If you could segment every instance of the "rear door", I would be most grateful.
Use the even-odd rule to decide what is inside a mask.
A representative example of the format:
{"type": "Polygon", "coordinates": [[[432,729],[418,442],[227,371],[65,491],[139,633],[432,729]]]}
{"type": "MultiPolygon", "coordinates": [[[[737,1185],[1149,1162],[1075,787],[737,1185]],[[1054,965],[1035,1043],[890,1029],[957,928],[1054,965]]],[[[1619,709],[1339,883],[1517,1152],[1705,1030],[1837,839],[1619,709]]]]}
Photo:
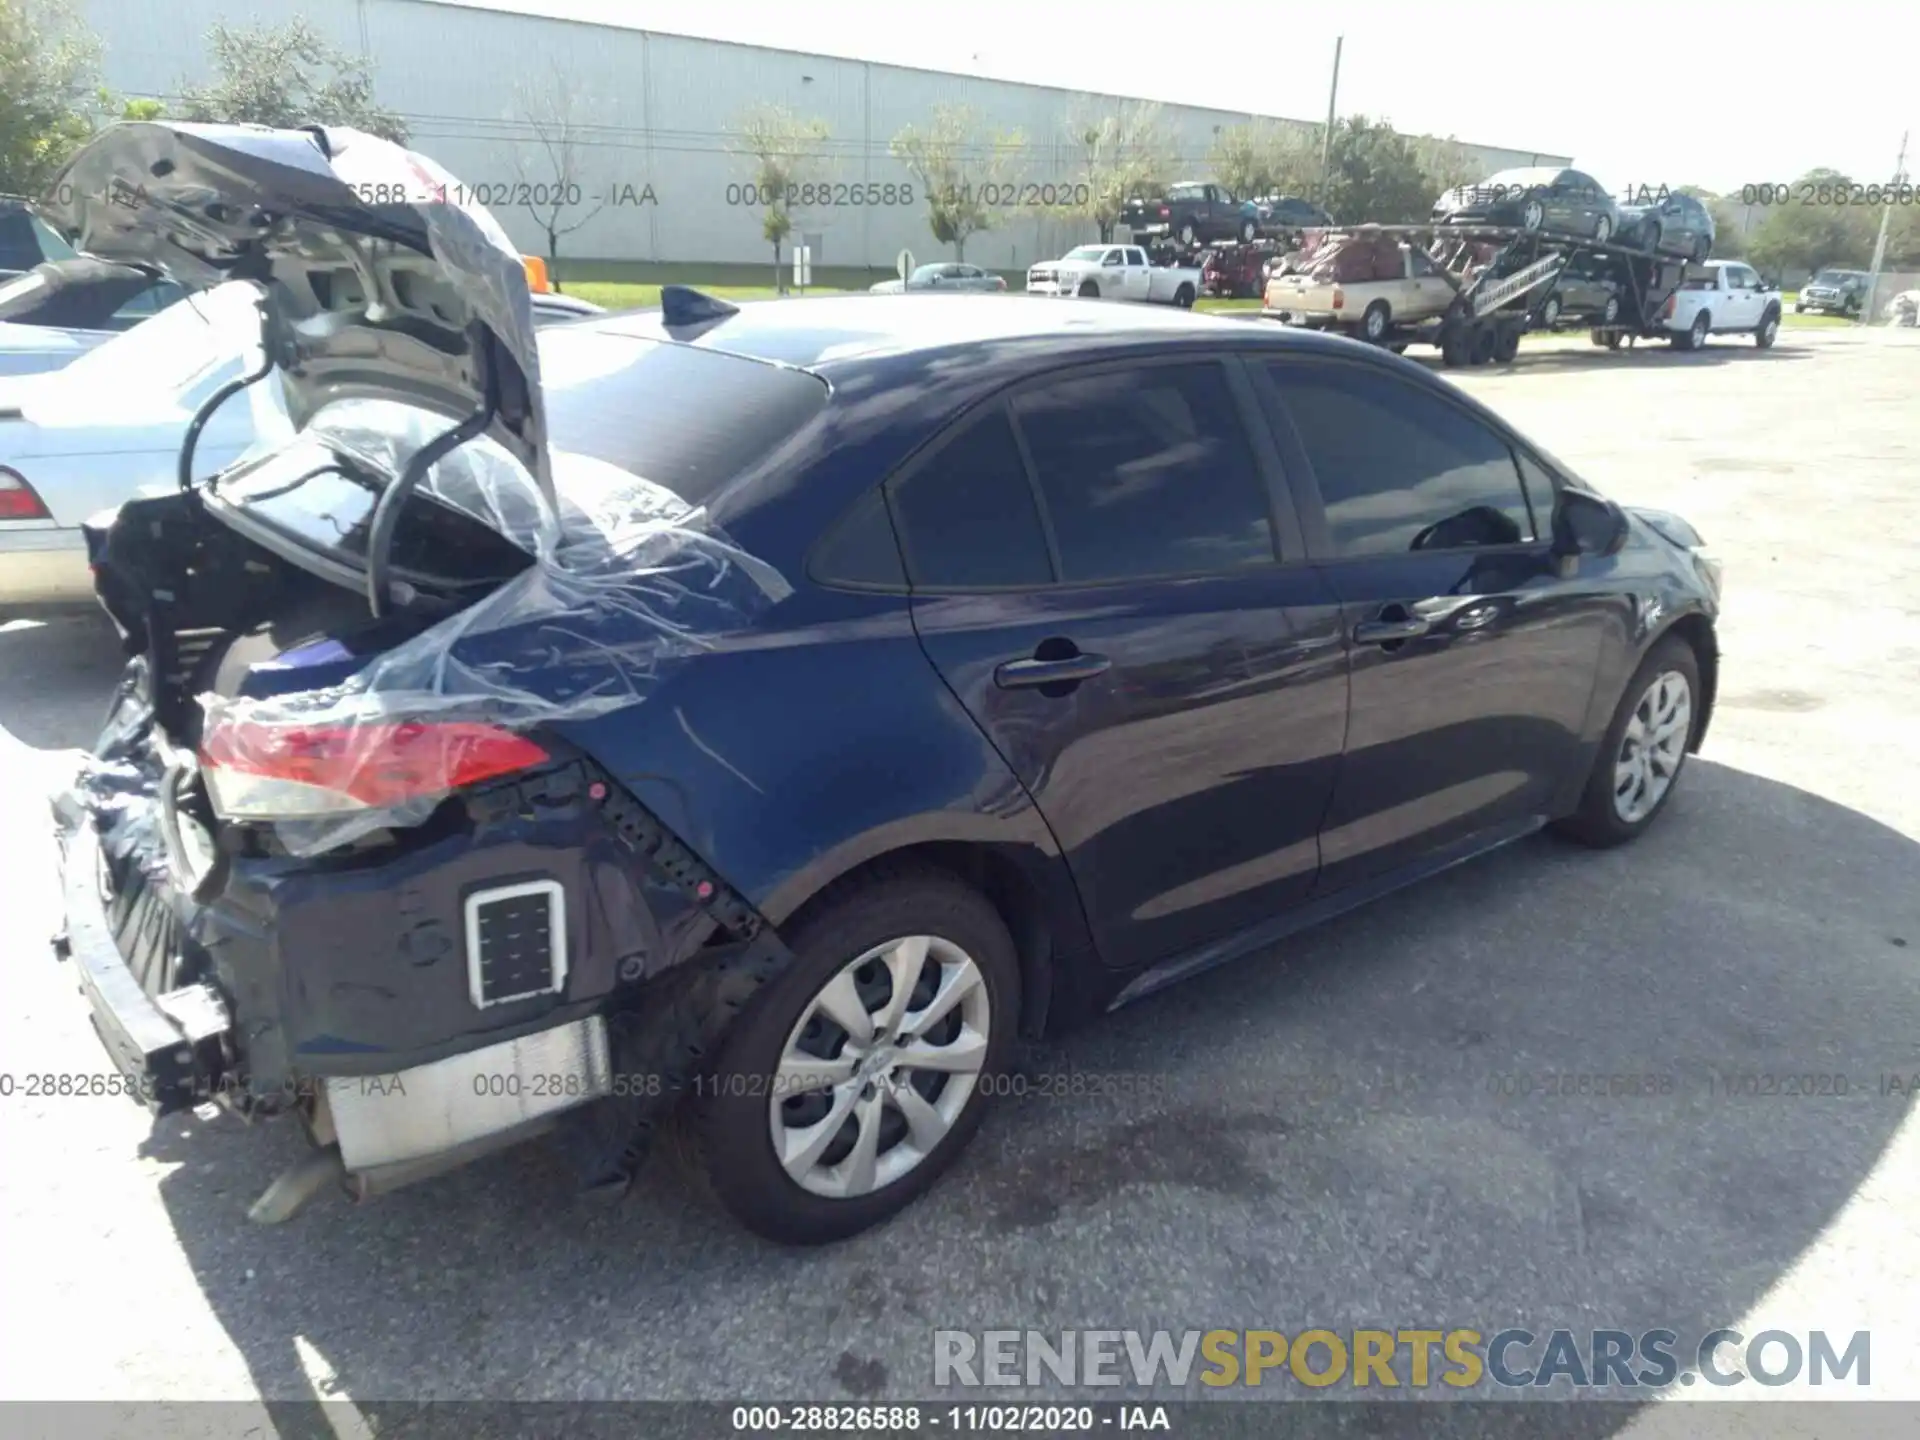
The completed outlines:
{"type": "Polygon", "coordinates": [[[1126,295],[1129,300],[1145,301],[1150,298],[1152,271],[1145,250],[1129,246],[1125,253],[1127,268],[1126,295]]]}
{"type": "Polygon", "coordinates": [[[1317,829],[1331,790],[1345,723],[1345,664],[1338,606],[1317,568],[1307,563],[1247,375],[1235,359],[1191,354],[1088,368],[1027,385],[973,415],[886,487],[914,593],[911,611],[924,647],[948,685],[1031,793],[1070,863],[1106,964],[1131,969],[1236,933],[1307,897],[1318,867],[1317,829]]]}
{"type": "Polygon", "coordinates": [[[1526,460],[1536,498],[1531,506],[1518,455],[1503,435],[1465,408],[1373,361],[1274,360],[1261,366],[1309,541],[1344,609],[1351,668],[1351,709],[1345,751],[1321,840],[1323,894],[1366,883],[1453,846],[1462,850],[1524,830],[1549,813],[1577,757],[1607,617],[1608,598],[1589,577],[1560,578],[1549,548],[1553,486],[1538,462],[1526,460]]]}

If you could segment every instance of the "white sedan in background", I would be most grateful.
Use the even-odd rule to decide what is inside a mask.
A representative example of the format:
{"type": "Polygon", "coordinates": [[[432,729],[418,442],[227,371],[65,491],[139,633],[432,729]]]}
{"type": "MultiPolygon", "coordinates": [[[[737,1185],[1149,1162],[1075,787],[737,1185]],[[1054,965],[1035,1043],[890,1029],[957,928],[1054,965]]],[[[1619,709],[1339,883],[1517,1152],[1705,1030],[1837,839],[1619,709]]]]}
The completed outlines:
{"type": "MultiPolygon", "coordinates": [[[[238,280],[192,295],[83,354],[56,372],[0,380],[0,607],[91,600],[94,594],[81,523],[95,514],[143,494],[164,493],[177,485],[179,448],[194,414],[218,389],[259,366],[258,290],[238,280]]],[[[230,465],[259,439],[273,443],[291,432],[275,373],[228,398],[205,424],[195,449],[193,479],[203,481],[230,465]]],[[[586,301],[536,294],[533,298],[536,325],[573,321],[600,310],[586,301]]]]}

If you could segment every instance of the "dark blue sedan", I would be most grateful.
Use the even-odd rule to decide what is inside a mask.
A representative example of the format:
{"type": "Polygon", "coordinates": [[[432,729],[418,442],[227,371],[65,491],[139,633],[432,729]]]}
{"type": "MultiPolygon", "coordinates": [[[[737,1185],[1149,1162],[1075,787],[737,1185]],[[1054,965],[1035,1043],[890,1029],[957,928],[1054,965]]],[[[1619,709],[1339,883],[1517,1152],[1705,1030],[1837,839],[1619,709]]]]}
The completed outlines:
{"type": "MultiPolygon", "coordinates": [[[[284,1219],[328,1178],[368,1195],[558,1127],[598,1191],[624,1189],[657,1122],[683,1106],[718,1197],[762,1235],[804,1244],[850,1235],[898,1211],[954,1162],[1002,1082],[1016,1036],[1054,1032],[1547,825],[1590,846],[1626,842],[1653,824],[1706,731],[1716,689],[1719,571],[1683,520],[1612,504],[1492,413],[1416,365],[1354,342],[1142,307],[1071,307],[990,297],[857,297],[728,305],[670,288],[664,310],[593,318],[541,334],[484,307],[510,276],[509,254],[486,284],[434,292],[444,327],[407,374],[370,378],[369,346],[289,316],[291,413],[334,358],[352,357],[354,386],[467,398],[466,440],[373,444],[390,417],[327,425],[196,490],[133,502],[93,530],[101,593],[133,660],[95,760],[64,804],[69,956],[129,1089],[161,1111],[207,1099],[304,1119],[317,1148],[258,1202],[260,1219],[284,1219]]],[[[126,166],[206,184],[192,135],[151,137],[126,166]]],[[[284,242],[305,263],[351,207],[314,179],[315,229],[284,242]]],[[[379,233],[405,252],[409,221],[386,213],[379,233]]]]}

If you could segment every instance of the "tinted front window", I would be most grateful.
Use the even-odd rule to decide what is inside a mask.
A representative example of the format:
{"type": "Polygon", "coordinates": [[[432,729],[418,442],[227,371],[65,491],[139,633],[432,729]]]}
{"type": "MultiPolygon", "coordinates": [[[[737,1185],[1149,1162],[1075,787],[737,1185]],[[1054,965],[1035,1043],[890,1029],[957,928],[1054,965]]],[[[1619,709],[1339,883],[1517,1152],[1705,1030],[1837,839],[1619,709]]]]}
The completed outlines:
{"type": "Polygon", "coordinates": [[[1389,376],[1356,366],[1306,367],[1277,365],[1270,368],[1318,479],[1333,550],[1342,557],[1389,555],[1415,550],[1482,547],[1519,543],[1533,538],[1532,524],[1511,451],[1497,433],[1440,398],[1389,376]]]}
{"type": "Polygon", "coordinates": [[[1003,410],[997,408],[972,422],[890,488],[893,514],[910,581],[917,587],[934,589],[1045,585],[1053,578],[1045,540],[1019,449],[1003,410]]]}
{"type": "Polygon", "coordinates": [[[541,376],[553,445],[605,461],[669,489],[691,505],[702,505],[812,420],[828,402],[827,385],[812,374],[698,347],[643,339],[590,327],[563,326],[540,335],[541,376]]]}
{"type": "Polygon", "coordinates": [[[1020,396],[1014,405],[1057,543],[1063,581],[1088,582],[1147,576],[1217,572],[1272,562],[1274,554],[1267,498],[1237,407],[1220,365],[1201,363],[1138,368],[1058,382],[1020,396]]]}

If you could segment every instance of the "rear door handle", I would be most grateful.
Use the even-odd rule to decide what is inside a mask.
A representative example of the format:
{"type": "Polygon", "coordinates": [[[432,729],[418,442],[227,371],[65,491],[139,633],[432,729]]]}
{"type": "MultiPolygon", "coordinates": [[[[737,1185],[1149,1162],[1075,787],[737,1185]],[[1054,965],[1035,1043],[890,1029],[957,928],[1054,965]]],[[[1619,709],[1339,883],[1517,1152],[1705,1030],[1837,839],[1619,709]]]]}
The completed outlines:
{"type": "Polygon", "coordinates": [[[995,669],[995,682],[1002,689],[1032,688],[1052,685],[1075,684],[1095,677],[1109,670],[1112,662],[1104,655],[1084,653],[1054,660],[1031,658],[1002,663],[995,669]]]}
{"type": "Polygon", "coordinates": [[[1401,619],[1364,621],[1355,625],[1351,633],[1356,644],[1390,644],[1424,636],[1431,630],[1431,622],[1417,617],[1409,617],[1401,619]]]}

